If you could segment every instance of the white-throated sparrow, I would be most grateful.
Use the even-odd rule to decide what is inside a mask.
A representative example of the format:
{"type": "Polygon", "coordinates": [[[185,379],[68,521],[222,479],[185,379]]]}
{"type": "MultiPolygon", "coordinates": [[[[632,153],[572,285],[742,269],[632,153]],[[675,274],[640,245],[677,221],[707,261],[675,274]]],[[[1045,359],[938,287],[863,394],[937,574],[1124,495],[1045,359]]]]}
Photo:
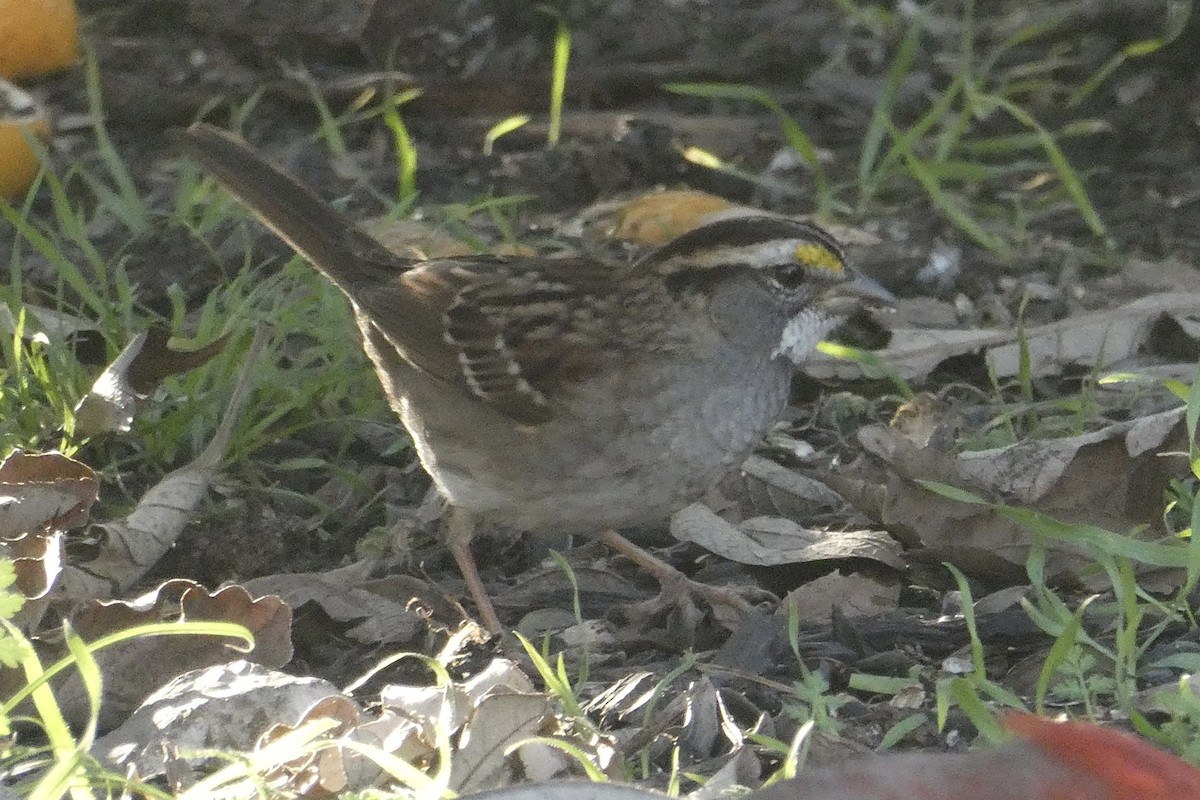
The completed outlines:
{"type": "Polygon", "coordinates": [[[390,251],[240,141],[208,125],[195,125],[184,137],[189,150],[204,167],[346,294],[352,303],[364,346],[395,410],[414,439],[421,461],[452,508],[448,542],[487,626],[500,628],[468,547],[475,516],[530,532],[595,535],[657,573],[665,588],[683,577],[618,535],[616,529],[662,520],[694,500],[738,465],[785,408],[793,367],[842,319],[865,303],[889,304],[892,295],[850,268],[833,237],[814,225],[768,216],[738,217],[711,223],[678,237],[634,263],[613,265],[585,257],[504,259],[484,255],[417,262],[390,251]]]}

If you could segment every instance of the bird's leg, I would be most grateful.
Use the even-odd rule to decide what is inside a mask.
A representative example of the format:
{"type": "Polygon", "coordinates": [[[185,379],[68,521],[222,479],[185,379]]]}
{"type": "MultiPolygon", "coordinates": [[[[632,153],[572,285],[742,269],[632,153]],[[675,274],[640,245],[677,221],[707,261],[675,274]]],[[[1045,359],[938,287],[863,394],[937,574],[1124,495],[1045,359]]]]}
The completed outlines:
{"type": "Polygon", "coordinates": [[[448,508],[446,512],[445,529],[447,544],[463,578],[485,627],[493,634],[499,634],[503,630],[491,599],[481,578],[470,545],[475,529],[475,521],[473,515],[460,509],[448,508]]]}
{"type": "Polygon", "coordinates": [[[699,613],[692,598],[702,599],[711,605],[718,619],[749,616],[755,612],[755,607],[734,589],[725,587],[714,587],[691,579],[669,564],[640,547],[612,529],[601,532],[597,538],[611,549],[623,555],[657,580],[662,588],[659,596],[645,603],[640,603],[630,609],[634,614],[639,616],[672,607],[678,608],[685,618],[695,618],[699,613]]]}

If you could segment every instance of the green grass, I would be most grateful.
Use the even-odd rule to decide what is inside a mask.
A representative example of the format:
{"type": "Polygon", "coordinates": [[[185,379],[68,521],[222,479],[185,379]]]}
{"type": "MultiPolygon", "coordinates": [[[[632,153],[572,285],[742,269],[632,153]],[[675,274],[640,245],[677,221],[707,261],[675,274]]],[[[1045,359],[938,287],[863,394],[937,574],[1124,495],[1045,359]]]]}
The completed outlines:
{"type": "MultiPolygon", "coordinates": [[[[1048,701],[1079,704],[1090,718],[1100,716],[1102,709],[1117,707],[1129,717],[1144,736],[1196,758],[1195,748],[1179,746],[1186,730],[1197,736],[1197,714],[1184,696],[1169,708],[1170,720],[1159,729],[1147,720],[1138,701],[1139,679],[1147,669],[1166,667],[1200,670],[1200,656],[1183,656],[1149,664],[1146,656],[1172,626],[1195,624],[1188,600],[1200,580],[1200,547],[1190,527],[1163,541],[1146,540],[1135,531],[1116,532],[1085,524],[1063,523],[1034,510],[987,502],[970,493],[941,484],[925,484],[934,492],[968,504],[981,505],[1024,526],[1034,537],[1026,565],[1032,591],[1022,604],[1033,622],[1053,640],[1044,660],[1033,702],[1033,710],[1046,714],[1048,701]],[[1110,592],[1083,600],[1072,610],[1047,582],[1045,568],[1048,546],[1069,546],[1091,558],[1109,582],[1110,592]],[[1138,565],[1179,569],[1183,577],[1174,595],[1160,598],[1138,584],[1135,569],[1138,565]],[[1087,631],[1111,631],[1103,639],[1087,631]],[[1089,626],[1083,626],[1085,612],[1089,613],[1089,626]]],[[[948,565],[960,587],[968,627],[972,633],[972,658],[975,668],[970,676],[944,680],[939,684],[938,703],[940,721],[953,703],[959,705],[982,731],[992,724],[989,702],[1019,708],[1025,705],[987,679],[983,649],[974,628],[968,581],[959,571],[948,565]]],[[[1200,476],[1200,452],[1194,439],[1200,414],[1200,367],[1190,386],[1174,385],[1175,390],[1187,399],[1186,425],[1191,447],[1188,455],[1193,476],[1200,476]]],[[[1200,514],[1193,489],[1186,502],[1194,526],[1200,514]]],[[[1175,483],[1176,496],[1185,491],[1183,484],[1175,483]]]]}
{"type": "MultiPolygon", "coordinates": [[[[1005,259],[1015,260],[1028,234],[1029,200],[1044,208],[1060,200],[1068,202],[1101,250],[1112,249],[1107,230],[1085,187],[1085,179],[1066,156],[1059,142],[1105,130],[1103,121],[1085,117],[1068,120],[1055,131],[1043,126],[1028,104],[1048,94],[1065,94],[1053,76],[1064,65],[1048,54],[1043,62],[1006,63],[1005,57],[1015,49],[1054,34],[1064,19],[1042,18],[1019,29],[983,53],[976,42],[975,4],[970,0],[963,5],[959,51],[947,84],[929,99],[923,112],[904,129],[894,121],[901,88],[916,66],[921,48],[930,41],[926,18],[918,12],[905,22],[893,14],[879,28],[903,29],[860,144],[853,177],[822,163],[813,135],[768,91],[750,85],[707,83],[669,83],[663,88],[675,93],[764,107],[776,118],[785,142],[809,169],[813,182],[812,208],[819,217],[848,212],[862,218],[915,192],[967,239],[1005,259]],[[1041,172],[1055,177],[1039,192],[1015,191],[1014,181],[1041,172]],[[999,135],[992,132],[999,115],[1007,116],[1018,130],[999,135]]],[[[763,188],[778,192],[767,180],[729,166],[720,154],[698,153],[693,161],[763,184],[763,188]]],[[[1126,56],[1145,55],[1177,35],[1183,24],[1173,17],[1167,37],[1147,41],[1126,56]]],[[[1111,64],[1095,80],[1106,80],[1120,64],[1111,64]]]]}
{"type": "Polygon", "coordinates": [[[170,796],[131,777],[115,773],[90,753],[96,737],[104,679],[94,654],[122,642],[167,635],[232,637],[248,647],[254,643],[250,632],[238,624],[211,622],[176,622],[135,626],[86,643],[64,621],[62,633],[68,653],[49,666],[44,665],[32,643],[7,619],[0,616],[0,643],[24,674],[25,685],[9,697],[0,699],[0,729],[8,732],[15,721],[38,727],[45,737],[45,744],[30,745],[6,743],[0,751],[0,781],[28,797],[49,800],[66,796],[85,800],[98,790],[120,791],[124,788],[147,796],[163,798],[170,796]],[[77,675],[88,705],[83,730],[73,730],[67,722],[51,679],[70,670],[77,675]],[[33,706],[33,715],[17,717],[17,711],[27,699],[33,706]]]}

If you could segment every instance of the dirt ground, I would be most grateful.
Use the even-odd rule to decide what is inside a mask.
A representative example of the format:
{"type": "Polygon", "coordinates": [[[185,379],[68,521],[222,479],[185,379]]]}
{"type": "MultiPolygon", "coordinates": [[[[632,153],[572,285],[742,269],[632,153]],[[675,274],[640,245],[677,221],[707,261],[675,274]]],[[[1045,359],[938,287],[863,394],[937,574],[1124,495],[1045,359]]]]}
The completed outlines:
{"type": "MultiPolygon", "coordinates": [[[[319,0],[86,0],[80,3],[97,62],[108,131],[152,208],[170,208],[177,162],[169,132],[202,117],[224,127],[236,115],[243,135],[328,198],[345,197],[352,217],[378,216],[398,191],[392,136],[376,117],[343,125],[348,160],[338,164],[311,134],[322,124],[314,96],[339,115],[368,89],[422,90],[400,109],[418,154],[419,205],[430,208],[494,197],[528,196],[516,215],[522,238],[534,239],[595,203],[663,187],[700,189],[738,202],[796,215],[814,212],[815,175],[788,150],[778,119],[758,103],[685,97],[660,88],[675,81],[742,84],[770,92],[815,144],[831,183],[842,188],[832,216],[873,241],[851,249],[857,263],[901,297],[967,298],[983,322],[1018,313],[1011,283],[1087,287],[1120,271],[1127,261],[1200,265],[1200,14],[1166,47],[1125,62],[1075,105],[1063,102],[1126,45],[1162,33],[1166,1],[978,3],[975,69],[1037,86],[1019,98],[1048,132],[1086,119],[1089,133],[1058,139],[1106,227],[1099,236],[1061,195],[1037,194],[1047,172],[1040,152],[977,156],[994,170],[986,180],[953,183],[963,203],[1017,219],[1023,228],[1006,254],[987,249],[964,233],[913,180],[889,182],[859,208],[852,189],[864,135],[905,29],[862,4],[776,0],[651,0],[554,4],[572,34],[562,141],[546,148],[552,44],[557,18],[522,0],[382,0],[342,3],[319,0]],[[484,136],[497,122],[518,113],[533,120],[483,152],[484,136]],[[935,253],[953,251],[961,269],[943,282],[926,277],[935,253]],[[688,146],[716,153],[737,171],[713,171],[685,158],[688,146]],[[1050,27],[986,60],[1006,38],[1041,19],[1050,27]],[[988,316],[995,297],[1008,298],[1009,306],[988,316]]],[[[214,501],[153,577],[189,576],[207,584],[328,568],[354,560],[366,532],[391,522],[378,506],[348,508],[317,521],[240,488],[237,505],[214,501]]],[[[428,527],[427,483],[381,402],[381,418],[353,433],[312,428],[251,456],[258,479],[300,493],[337,491],[272,465],[314,453],[339,461],[366,486],[355,491],[413,511],[408,570],[452,595],[459,582],[452,563],[428,527]]],[[[800,651],[836,691],[853,671],[902,673],[913,663],[935,664],[959,652],[967,640],[961,620],[936,625],[947,577],[902,582],[899,611],[848,622],[843,616],[804,621],[800,651]]],[[[732,633],[709,620],[687,644],[708,654],[709,673],[755,708],[780,717],[787,699],[762,679],[791,682],[797,675],[780,618],[732,633]]],[[[124,258],[147,311],[168,314],[173,284],[195,308],[223,277],[208,254],[165,222],[131,244],[116,230],[97,230],[96,247],[124,258]]],[[[856,457],[849,429],[866,421],[886,421],[896,405],[868,399],[883,383],[799,379],[791,424],[832,461],[856,457]],[[847,391],[864,396],[848,428],[840,423],[847,391]]],[[[544,549],[497,535],[477,543],[505,622],[570,602],[571,589],[558,571],[543,568],[544,549]]],[[[962,69],[960,3],[930,3],[928,28],[900,85],[892,116],[901,129],[913,124],[962,69]]],[[[432,647],[435,639],[365,645],[346,636],[347,626],[312,604],[296,610],[294,669],[343,683],[388,649],[432,647]]],[[[674,543],[664,528],[655,540],[664,556],[702,581],[742,580],[782,595],[832,569],[827,561],[756,568],[725,563],[693,544],[674,543]]],[[[38,86],[63,123],[54,154],[61,164],[97,165],[82,69],[38,86]]],[[[590,571],[606,555],[592,543],[572,550],[585,617],[653,593],[628,565],[590,571]]],[[[617,656],[597,663],[590,679],[604,685],[638,669],[669,670],[681,650],[660,632],[623,629],[617,656]]],[[[1047,643],[1018,608],[988,616],[981,631],[1001,675],[1047,643]]],[[[871,747],[906,710],[856,699],[837,709],[849,738],[871,747]]],[[[1105,310],[1143,291],[1132,279],[1117,289],[1079,293],[1087,310],[1105,310]]],[[[1026,132],[1009,116],[971,121],[979,138],[1026,132]]],[[[929,377],[920,387],[935,390],[957,381],[987,387],[987,376],[966,372],[929,377]]],[[[1030,322],[1053,322],[1070,310],[1054,298],[1028,307],[1030,322]]],[[[954,747],[927,725],[906,742],[913,746],[954,747]]],[[[264,232],[255,245],[263,260],[286,251],[264,232]]],[[[1061,375],[1038,388],[1047,394],[1077,382],[1061,375]]],[[[905,567],[923,576],[937,571],[917,558],[905,567]]],[[[880,565],[852,559],[841,564],[870,573],[880,565]]],[[[857,335],[878,344],[877,332],[867,323],[857,335]]],[[[29,281],[47,280],[31,258],[29,281]]],[[[763,451],[787,464],[786,451],[763,451]]]]}

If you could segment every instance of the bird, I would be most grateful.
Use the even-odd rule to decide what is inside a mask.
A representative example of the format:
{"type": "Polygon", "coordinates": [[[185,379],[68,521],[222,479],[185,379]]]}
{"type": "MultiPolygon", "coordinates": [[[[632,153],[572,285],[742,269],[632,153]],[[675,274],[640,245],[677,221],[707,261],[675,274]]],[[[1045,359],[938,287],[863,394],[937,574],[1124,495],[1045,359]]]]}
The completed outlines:
{"type": "Polygon", "coordinates": [[[345,294],[352,306],[362,343],[392,407],[411,436],[420,461],[448,505],[442,531],[484,625],[493,633],[503,630],[469,547],[481,520],[548,537],[571,535],[597,538],[659,579],[665,597],[686,590],[716,603],[730,598],[720,588],[697,584],[621,535],[620,530],[662,521],[697,499],[739,465],[786,409],[792,373],[824,336],[857,309],[892,305],[895,297],[879,283],[852,268],[836,239],[816,224],[764,213],[714,220],[676,237],[640,258],[614,264],[591,255],[503,257],[485,254],[418,260],[385,246],[240,139],[205,122],[181,132],[183,147],[202,168],[345,294]]]}

